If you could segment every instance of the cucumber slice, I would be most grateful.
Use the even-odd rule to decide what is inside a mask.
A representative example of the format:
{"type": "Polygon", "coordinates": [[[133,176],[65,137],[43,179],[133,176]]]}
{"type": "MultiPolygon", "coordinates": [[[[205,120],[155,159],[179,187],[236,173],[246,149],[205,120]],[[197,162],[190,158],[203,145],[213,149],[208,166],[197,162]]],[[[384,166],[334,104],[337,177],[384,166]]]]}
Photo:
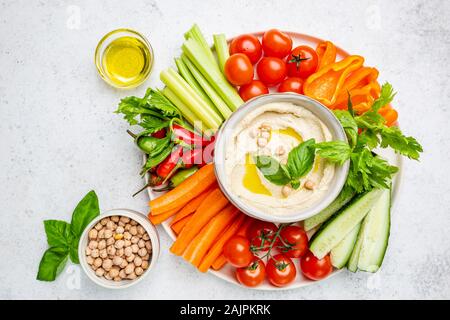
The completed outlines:
{"type": "Polygon", "coordinates": [[[316,215],[309,218],[304,221],[304,230],[309,231],[321,224],[330,218],[334,214],[351,200],[355,196],[355,192],[351,191],[343,190],[333,202],[326,208],[316,215]]]}
{"type": "Polygon", "coordinates": [[[341,240],[359,223],[362,221],[382,192],[380,189],[374,189],[357,197],[356,197],[345,207],[337,213],[325,224],[321,228],[313,237],[310,247],[311,252],[318,258],[321,259],[331,251],[331,249],[338,245],[341,240]]]}
{"type": "Polygon", "coordinates": [[[391,189],[384,189],[379,200],[375,204],[366,217],[367,222],[365,224],[365,228],[362,243],[361,251],[359,255],[358,265],[358,269],[369,272],[376,272],[382,264],[385,254],[387,248],[390,230],[390,218],[391,196],[391,189]]]}
{"type": "Polygon", "coordinates": [[[335,247],[331,250],[330,254],[331,262],[333,266],[339,269],[343,268],[347,263],[353,251],[356,241],[361,226],[360,222],[356,227],[354,227],[350,233],[335,247]]]}
{"type": "Polygon", "coordinates": [[[347,265],[347,269],[352,272],[356,272],[358,269],[358,263],[363,240],[364,236],[364,232],[366,223],[366,219],[364,219],[362,223],[358,234],[357,239],[350,257],[347,265]]]}

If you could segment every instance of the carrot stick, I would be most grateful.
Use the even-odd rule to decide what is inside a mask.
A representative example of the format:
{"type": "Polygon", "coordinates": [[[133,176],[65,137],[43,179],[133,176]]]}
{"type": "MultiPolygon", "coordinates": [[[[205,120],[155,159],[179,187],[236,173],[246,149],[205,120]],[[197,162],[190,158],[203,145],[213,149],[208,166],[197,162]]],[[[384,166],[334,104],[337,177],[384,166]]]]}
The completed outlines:
{"type": "Polygon", "coordinates": [[[201,193],[200,195],[193,199],[188,203],[179,211],[171,222],[171,224],[173,224],[179,221],[188,215],[195,212],[201,203],[206,197],[213,189],[214,188],[210,188],[201,193]]]}
{"type": "Polygon", "coordinates": [[[161,223],[177,213],[181,208],[179,207],[176,208],[171,210],[157,216],[154,216],[149,213],[148,216],[149,220],[155,225],[161,224],[161,223]]]}
{"type": "Polygon", "coordinates": [[[238,216],[228,229],[226,229],[211,248],[203,259],[198,267],[199,271],[206,272],[212,265],[215,270],[220,269],[226,262],[226,260],[222,253],[223,247],[228,240],[239,231],[242,226],[244,225],[251,219],[242,214],[238,216]],[[219,259],[219,258],[223,257],[223,262],[219,262],[216,264],[221,266],[217,269],[215,269],[214,266],[219,259]]]}
{"type": "Polygon", "coordinates": [[[182,219],[171,225],[172,230],[178,235],[185,226],[190,219],[192,218],[193,214],[191,213],[182,219]]]}
{"type": "Polygon", "coordinates": [[[150,207],[153,215],[158,215],[174,209],[174,208],[183,206],[191,200],[199,195],[215,182],[216,180],[214,172],[214,166],[211,164],[207,164],[194,174],[181,183],[180,185],[163,195],[155,199],[150,201],[150,207]]]}
{"type": "Polygon", "coordinates": [[[201,261],[219,235],[222,233],[233,220],[239,212],[239,210],[231,204],[228,204],[224,209],[211,220],[193,240],[189,245],[185,251],[183,255],[184,259],[190,262],[195,266],[198,267],[201,261]]]}
{"type": "Polygon", "coordinates": [[[199,268],[200,272],[206,272],[210,266],[215,270],[219,270],[228,262],[222,252],[223,247],[228,240],[234,235],[246,236],[247,231],[252,224],[254,219],[247,216],[246,219],[241,225],[238,230],[235,230],[233,234],[230,230],[230,234],[224,234],[223,236],[210,251],[207,256],[201,264],[199,268]],[[213,253],[213,249],[215,250],[213,253]]]}
{"type": "Polygon", "coordinates": [[[179,236],[176,240],[172,245],[170,249],[171,252],[177,255],[182,255],[185,250],[189,244],[192,240],[208,222],[228,204],[228,200],[226,198],[218,188],[216,188],[205,198],[196,211],[193,216],[183,229],[179,236]]]}

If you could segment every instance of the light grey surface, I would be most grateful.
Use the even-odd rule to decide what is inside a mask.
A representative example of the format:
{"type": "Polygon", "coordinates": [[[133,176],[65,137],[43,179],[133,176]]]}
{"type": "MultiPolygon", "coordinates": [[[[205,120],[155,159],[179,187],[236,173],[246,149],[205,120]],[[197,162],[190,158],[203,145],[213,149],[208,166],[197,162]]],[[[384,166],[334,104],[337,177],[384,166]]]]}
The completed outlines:
{"type": "Polygon", "coordinates": [[[446,1],[296,1],[73,1],[10,1],[0,0],[0,162],[0,241],[2,260],[0,267],[0,298],[89,299],[161,299],[166,298],[247,299],[416,298],[450,298],[450,173],[448,161],[450,152],[449,100],[450,60],[450,3],[446,1]],[[168,253],[169,237],[161,232],[161,258],[153,273],[143,283],[124,291],[109,291],[91,283],[78,266],[70,267],[52,284],[35,281],[39,260],[46,246],[42,220],[48,218],[69,220],[72,209],[87,191],[94,188],[99,195],[101,208],[126,207],[144,212],[148,209],[145,192],[133,199],[130,195],[142,185],[138,175],[141,157],[125,132],[128,125],[113,113],[120,98],[129,94],[142,94],[147,85],[160,85],[158,75],[180,51],[183,34],[195,21],[208,34],[224,32],[229,36],[276,27],[330,39],[350,52],[364,55],[367,65],[379,67],[381,80],[389,80],[398,92],[395,105],[399,111],[402,129],[422,141],[425,151],[421,162],[406,161],[401,195],[393,215],[390,243],[383,269],[376,275],[342,273],[322,283],[293,291],[279,292],[260,292],[239,288],[208,275],[200,274],[180,259],[168,253]],[[98,41],[106,32],[119,27],[131,27],[144,33],[152,43],[156,59],[154,72],[144,86],[128,92],[112,89],[99,78],[93,65],[93,52],[98,41]]]}

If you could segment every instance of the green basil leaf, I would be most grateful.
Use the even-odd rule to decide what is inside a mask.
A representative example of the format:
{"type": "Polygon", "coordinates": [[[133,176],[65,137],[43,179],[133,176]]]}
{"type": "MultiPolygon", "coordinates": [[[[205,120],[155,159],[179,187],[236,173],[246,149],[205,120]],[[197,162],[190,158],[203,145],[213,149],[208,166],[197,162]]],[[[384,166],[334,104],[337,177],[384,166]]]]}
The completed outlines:
{"type": "Polygon", "coordinates": [[[287,168],[290,174],[292,180],[297,180],[304,176],[312,169],[315,157],[315,149],[314,147],[315,143],[315,139],[310,139],[303,142],[289,152],[287,164],[287,168]]]}
{"type": "Polygon", "coordinates": [[[44,226],[47,238],[48,245],[51,247],[69,247],[72,239],[71,232],[70,224],[64,221],[58,220],[44,220],[44,226]]]}
{"type": "Polygon", "coordinates": [[[275,159],[269,156],[255,156],[255,163],[258,168],[267,180],[276,185],[285,185],[291,181],[290,176],[288,171],[285,166],[281,164],[275,159]]]}
{"type": "Polygon", "coordinates": [[[78,247],[80,238],[74,238],[70,245],[69,252],[70,260],[75,264],[79,264],[78,247]]]}
{"type": "Polygon", "coordinates": [[[37,280],[46,281],[54,281],[64,268],[66,264],[68,257],[68,249],[60,247],[52,247],[46,250],[40,262],[37,276],[37,280]]]}
{"type": "Polygon", "coordinates": [[[79,238],[86,227],[94,218],[98,216],[100,212],[99,209],[98,199],[95,191],[90,191],[78,204],[74,211],[72,215],[71,228],[72,232],[75,237],[79,238]]]}

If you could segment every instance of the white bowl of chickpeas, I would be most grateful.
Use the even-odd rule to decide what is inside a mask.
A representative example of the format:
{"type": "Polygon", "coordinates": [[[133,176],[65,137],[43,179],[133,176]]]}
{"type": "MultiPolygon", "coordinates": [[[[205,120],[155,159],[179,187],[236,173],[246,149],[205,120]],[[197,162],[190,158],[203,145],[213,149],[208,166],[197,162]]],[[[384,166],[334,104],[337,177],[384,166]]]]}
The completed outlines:
{"type": "Polygon", "coordinates": [[[92,221],[86,228],[81,236],[78,249],[80,264],[89,278],[96,283],[106,288],[116,289],[125,288],[140,282],[147,275],[154,265],[159,255],[159,237],[156,229],[143,214],[129,209],[113,209],[104,213],[92,221]]]}

